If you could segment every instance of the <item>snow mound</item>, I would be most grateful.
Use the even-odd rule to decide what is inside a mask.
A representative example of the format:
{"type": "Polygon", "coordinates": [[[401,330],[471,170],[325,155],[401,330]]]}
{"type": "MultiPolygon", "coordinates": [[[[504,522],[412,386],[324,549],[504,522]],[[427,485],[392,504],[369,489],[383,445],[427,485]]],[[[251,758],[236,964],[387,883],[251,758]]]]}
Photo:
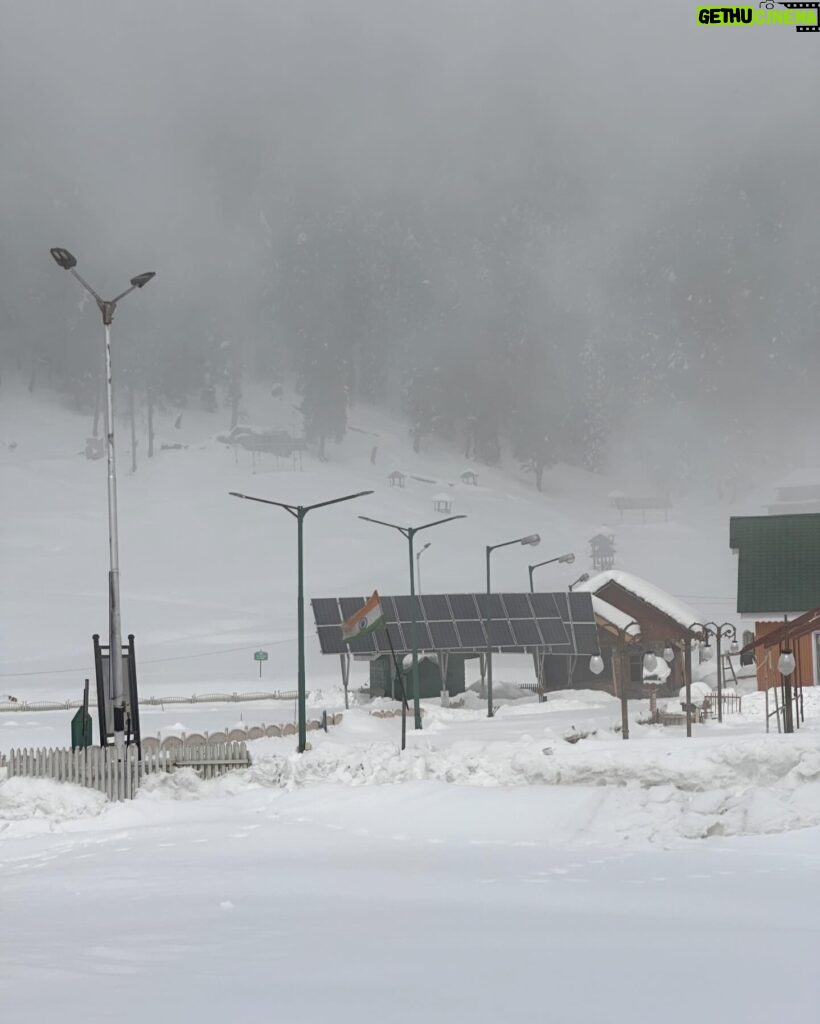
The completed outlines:
{"type": "Polygon", "coordinates": [[[44,779],[15,777],[0,783],[0,820],[14,821],[35,818],[42,818],[57,822],[97,816],[101,814],[107,802],[105,795],[97,791],[67,783],[44,779]]]}
{"type": "Polygon", "coordinates": [[[203,780],[192,767],[178,768],[173,772],[153,774],[144,779],[136,797],[141,800],[200,800],[234,795],[248,788],[249,782],[246,771],[233,771],[215,779],[203,780]]]}
{"type": "Polygon", "coordinates": [[[616,835],[623,839],[672,840],[781,832],[820,824],[820,750],[814,740],[784,745],[774,737],[730,741],[722,744],[684,748],[674,752],[641,748],[626,750],[594,737],[572,746],[558,736],[548,747],[541,741],[484,744],[463,742],[439,751],[423,743],[402,753],[392,744],[376,743],[351,749],[327,744],[302,756],[272,757],[258,760],[245,774],[247,784],[286,790],[329,783],[350,786],[389,785],[422,781],[477,787],[549,786],[600,792],[600,806],[588,824],[589,837],[575,835],[574,840],[616,835]]]}

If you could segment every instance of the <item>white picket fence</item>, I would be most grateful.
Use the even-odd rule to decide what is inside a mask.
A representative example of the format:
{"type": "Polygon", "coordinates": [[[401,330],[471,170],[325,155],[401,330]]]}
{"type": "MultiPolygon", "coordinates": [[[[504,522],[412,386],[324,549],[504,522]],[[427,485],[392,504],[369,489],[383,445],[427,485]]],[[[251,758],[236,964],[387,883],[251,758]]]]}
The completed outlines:
{"type": "Polygon", "coordinates": [[[171,771],[183,767],[193,767],[203,778],[210,779],[236,769],[248,767],[251,763],[246,744],[241,741],[195,745],[175,745],[169,749],[143,750],[142,761],[136,746],[129,746],[120,759],[115,747],[76,749],[31,749],[11,750],[7,759],[7,777],[23,776],[69,782],[104,792],[109,800],[133,799],[142,779],[147,775],[171,771]]]}

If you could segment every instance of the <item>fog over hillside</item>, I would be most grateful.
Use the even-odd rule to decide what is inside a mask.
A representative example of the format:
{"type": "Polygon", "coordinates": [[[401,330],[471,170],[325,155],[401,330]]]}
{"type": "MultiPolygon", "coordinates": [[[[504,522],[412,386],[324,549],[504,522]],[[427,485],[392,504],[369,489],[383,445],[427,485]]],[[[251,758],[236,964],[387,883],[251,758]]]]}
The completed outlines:
{"type": "Polygon", "coordinates": [[[137,271],[155,268],[158,280],[117,314],[117,384],[169,407],[225,406],[225,425],[242,410],[242,385],[250,379],[298,385],[307,434],[317,450],[344,435],[350,403],[367,402],[398,412],[417,448],[445,439],[480,461],[516,460],[534,469],[563,461],[595,470],[629,462],[657,489],[680,490],[728,470],[743,476],[751,454],[767,468],[805,457],[798,437],[816,422],[818,293],[814,254],[820,215],[812,193],[820,143],[810,109],[820,79],[817,40],[785,27],[734,29],[699,26],[688,4],[590,3],[555,6],[517,0],[251,2],[4,3],[0,43],[0,374],[5,388],[16,378],[36,389],[51,385],[72,406],[92,410],[100,363],[99,320],[47,256],[52,244],[70,247],[88,278],[112,295],[137,271]]]}

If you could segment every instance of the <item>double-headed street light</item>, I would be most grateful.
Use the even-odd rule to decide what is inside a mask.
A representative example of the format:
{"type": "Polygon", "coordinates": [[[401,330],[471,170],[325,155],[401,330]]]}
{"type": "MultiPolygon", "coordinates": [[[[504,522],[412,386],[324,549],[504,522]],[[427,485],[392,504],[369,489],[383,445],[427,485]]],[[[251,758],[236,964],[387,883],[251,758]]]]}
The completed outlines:
{"type": "Polygon", "coordinates": [[[704,652],[704,660],[710,660],[712,651],[709,642],[710,636],[715,639],[717,666],[717,687],[718,721],[722,723],[722,691],[723,677],[722,654],[722,640],[731,638],[730,652],[735,654],[738,649],[735,626],[727,622],[720,624],[713,622],[693,623],[688,629],[703,646],[704,652]]]}
{"type": "Polygon", "coordinates": [[[407,527],[364,516],[359,516],[360,520],[388,527],[397,531],[408,540],[409,550],[412,644],[412,668],[414,711],[414,729],[422,729],[420,701],[420,693],[418,663],[418,645],[415,591],[414,554],[414,537],[419,532],[449,522],[465,518],[465,515],[456,515],[422,525],[418,527],[407,527]]]}
{"type": "MultiPolygon", "coordinates": [[[[518,544],[526,546],[539,546],[541,538],[539,534],[532,534],[524,537],[493,545],[486,545],[486,589],[487,595],[491,595],[491,553],[497,549],[518,544]]],[[[490,636],[490,624],[491,618],[490,601],[488,596],[484,625],[487,636],[486,663],[487,692],[488,700],[488,717],[493,717],[492,691],[492,648],[490,636]]]]}
{"type": "Polygon", "coordinates": [[[530,592],[534,594],[534,588],[533,575],[535,569],[554,563],[565,564],[573,564],[575,561],[575,554],[571,552],[528,566],[530,588],[530,592]]]}
{"type": "Polygon", "coordinates": [[[96,303],[101,313],[104,327],[106,390],[105,423],[107,459],[108,504],[110,569],[109,574],[109,671],[115,744],[120,754],[124,749],[124,738],[126,706],[122,667],[122,636],[120,602],[116,476],[115,457],[111,341],[111,325],[118,302],[136,289],[141,289],[155,276],[155,272],[146,272],[131,278],[129,287],[111,300],[104,300],[84,279],[76,270],[77,260],[66,248],[56,247],[49,250],[58,267],[69,271],[96,303]]]}
{"type": "Polygon", "coordinates": [[[373,490],[367,490],[307,506],[294,505],[251,496],[236,492],[228,492],[232,496],[282,508],[297,520],[297,577],[298,667],[297,694],[298,712],[298,753],[304,752],[307,746],[306,735],[306,700],[305,653],[304,596],[303,561],[303,523],[307,513],[315,509],[336,504],[372,494],[373,490]]]}

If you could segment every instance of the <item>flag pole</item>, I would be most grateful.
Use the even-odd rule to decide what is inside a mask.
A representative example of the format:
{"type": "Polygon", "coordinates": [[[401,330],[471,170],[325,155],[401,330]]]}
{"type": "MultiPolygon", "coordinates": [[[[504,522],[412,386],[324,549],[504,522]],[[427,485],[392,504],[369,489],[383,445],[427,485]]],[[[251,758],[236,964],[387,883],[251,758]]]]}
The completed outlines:
{"type": "Polygon", "coordinates": [[[401,750],[404,750],[406,746],[406,715],[408,708],[403,679],[390,633],[386,622],[385,621],[384,631],[387,638],[394,664],[397,677],[399,682],[402,705],[402,721],[401,750]]]}

